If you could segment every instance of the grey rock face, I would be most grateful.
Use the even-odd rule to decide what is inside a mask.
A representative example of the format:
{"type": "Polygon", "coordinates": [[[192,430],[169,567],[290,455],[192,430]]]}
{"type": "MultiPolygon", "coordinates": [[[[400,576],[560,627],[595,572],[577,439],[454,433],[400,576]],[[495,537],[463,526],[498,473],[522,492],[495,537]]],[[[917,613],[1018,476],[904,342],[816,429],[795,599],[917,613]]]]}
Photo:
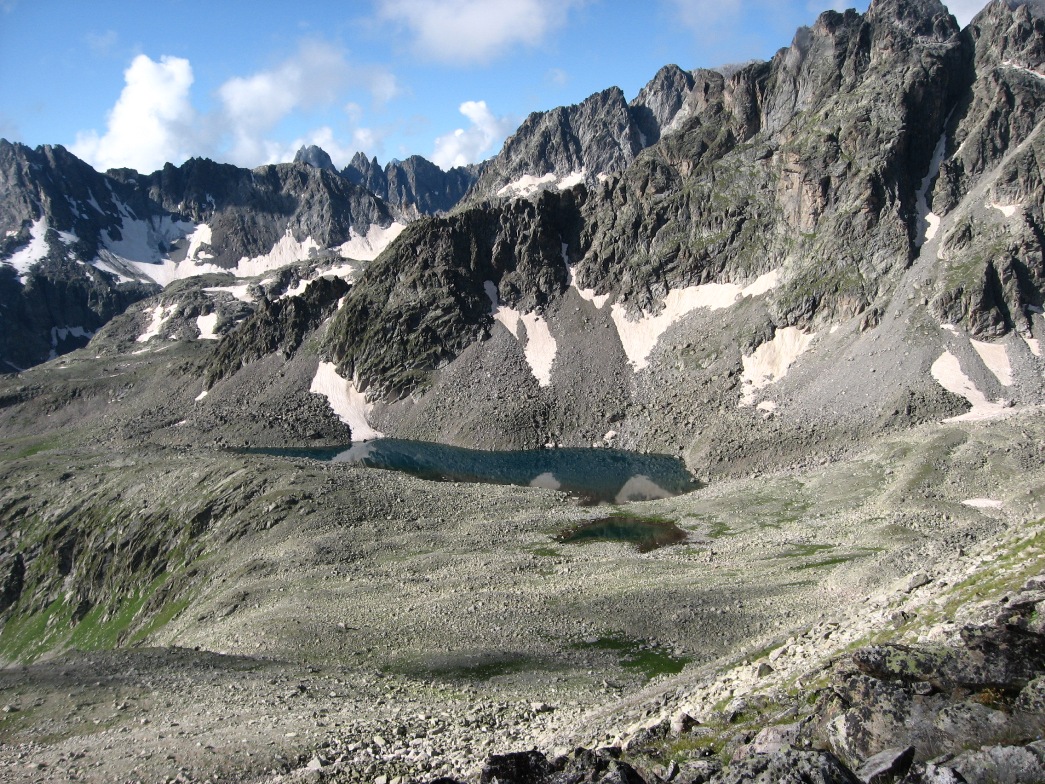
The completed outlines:
{"type": "MultiPolygon", "coordinates": [[[[619,90],[606,90],[581,104],[531,116],[490,163],[471,194],[491,194],[522,175],[627,169],[580,199],[580,236],[548,237],[544,229],[535,229],[548,249],[534,263],[549,265],[541,274],[558,281],[563,261],[551,248],[566,243],[578,285],[611,297],[631,311],[655,312],[667,290],[725,279],[750,280],[775,267],[789,270],[768,303],[774,326],[813,326],[866,313],[868,327],[878,322],[900,277],[920,252],[918,192],[942,135],[951,133],[958,103],[969,95],[977,70],[968,66],[974,48],[940,2],[876,2],[866,14],[826,12],[769,63],[751,64],[727,78],[716,72],[689,74],[670,67],[662,70],[629,108],[619,90]],[[648,121],[676,125],[654,146],[644,150],[632,111],[641,105],[648,121]]],[[[481,334],[473,328],[484,305],[476,280],[458,286],[473,289],[467,314],[443,315],[438,334],[439,362],[400,357],[406,366],[435,368],[481,334]]],[[[464,227],[491,221],[498,208],[477,206],[450,231],[461,232],[470,239],[440,246],[441,263],[464,270],[472,257],[490,254],[496,234],[481,239],[464,227]]],[[[358,339],[342,321],[336,356],[357,356],[358,339]]],[[[1040,291],[1035,273],[1010,275],[1025,300],[1040,291]]],[[[403,246],[402,264],[418,264],[405,248],[412,241],[419,252],[430,232],[449,227],[418,229],[403,246]]],[[[368,362],[361,375],[365,384],[388,385],[368,362]]],[[[406,353],[430,351],[427,340],[415,340],[406,353]]],[[[443,299],[445,294],[424,293],[423,298],[443,299]]]]}
{"type": "Polygon", "coordinates": [[[484,165],[476,164],[464,167],[455,167],[445,172],[433,163],[420,156],[412,156],[403,161],[391,161],[382,168],[378,164],[376,158],[369,160],[360,152],[340,174],[354,183],[360,185],[395,207],[409,211],[413,210],[422,214],[433,214],[448,211],[458,204],[475,181],[484,165]]]}
{"type": "Polygon", "coordinates": [[[859,780],[829,752],[784,750],[769,754],[755,755],[732,765],[720,775],[711,780],[717,784],[739,784],[743,782],[758,784],[773,784],[784,781],[800,784],[858,784],[859,780]]]}
{"type": "Polygon", "coordinates": [[[883,784],[888,781],[892,781],[904,775],[910,767],[913,761],[915,752],[914,747],[909,746],[905,748],[887,749],[875,755],[864,762],[856,772],[856,777],[866,784],[883,784]]]}
{"type": "Polygon", "coordinates": [[[213,384],[238,370],[242,365],[277,352],[287,359],[298,349],[306,335],[313,331],[335,311],[339,300],[349,289],[348,283],[339,278],[321,277],[308,285],[302,295],[275,301],[263,299],[258,309],[236,330],[225,336],[218,346],[207,370],[205,387],[209,389],[213,384]]]}
{"type": "MultiPolygon", "coordinates": [[[[583,171],[594,182],[597,174],[622,171],[646,144],[621,89],[614,87],[591,96],[579,104],[531,114],[514,134],[507,139],[500,153],[489,162],[467,197],[471,201],[497,197],[503,188],[525,176],[539,177],[550,174],[560,177],[583,171]]],[[[642,113],[644,125],[655,128],[655,116],[651,110],[642,113]]]]}
{"type": "Polygon", "coordinates": [[[425,384],[430,373],[453,358],[492,326],[491,301],[484,285],[489,280],[497,289],[499,301],[527,312],[542,306],[566,288],[566,270],[562,262],[562,242],[577,238],[580,205],[572,192],[544,194],[537,202],[521,201],[503,205],[495,209],[475,208],[450,217],[422,220],[409,226],[390,250],[371,265],[349,294],[328,332],[328,345],[345,376],[358,376],[364,388],[372,387],[377,397],[397,397],[425,384]]]}

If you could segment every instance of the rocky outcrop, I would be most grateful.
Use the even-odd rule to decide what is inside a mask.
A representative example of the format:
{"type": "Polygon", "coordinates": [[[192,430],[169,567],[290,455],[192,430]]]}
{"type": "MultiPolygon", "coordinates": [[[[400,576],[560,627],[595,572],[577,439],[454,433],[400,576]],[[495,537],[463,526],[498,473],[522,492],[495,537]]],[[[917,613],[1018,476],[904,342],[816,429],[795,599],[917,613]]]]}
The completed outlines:
{"type": "Polygon", "coordinates": [[[492,325],[492,303],[485,283],[494,284],[499,301],[528,312],[539,308],[566,288],[567,273],[562,261],[562,243],[578,237],[581,205],[575,193],[546,193],[535,201],[510,202],[493,209],[473,208],[448,217],[420,221],[408,227],[396,245],[374,263],[345,299],[328,332],[328,345],[344,376],[356,378],[377,397],[396,398],[427,384],[428,375],[457,356],[467,345],[482,337],[492,325]]]}
{"type": "Polygon", "coordinates": [[[936,281],[933,308],[942,320],[965,326],[972,333],[994,339],[1015,328],[1028,336],[1031,332],[1029,308],[1041,308],[1045,269],[1042,205],[1045,200],[1040,161],[1045,157],[1045,143],[1039,130],[1045,115],[1045,47],[1045,17],[1039,5],[990,2],[962,34],[971,84],[952,111],[943,163],[932,194],[932,209],[938,213],[955,212],[955,221],[940,243],[939,256],[945,265],[936,281]]]}
{"type": "Polygon", "coordinates": [[[224,337],[217,347],[206,371],[205,388],[209,388],[222,379],[234,373],[247,363],[277,353],[285,359],[293,355],[308,334],[313,332],[336,310],[339,300],[349,291],[349,285],[340,278],[321,277],[309,283],[302,295],[276,300],[262,299],[256,311],[235,330],[224,337]]]}
{"type": "MultiPolygon", "coordinates": [[[[207,224],[210,239],[199,244],[196,259],[221,268],[235,268],[240,259],[268,255],[286,237],[296,243],[311,241],[315,246],[315,253],[331,252],[354,237],[366,236],[374,225],[386,227],[399,215],[373,194],[330,171],[305,164],[276,164],[249,170],[201,159],[192,159],[179,167],[168,164],[162,170],[146,177],[132,175],[133,179],[161,209],[197,224],[207,224]]],[[[179,245],[187,251],[189,243],[183,240],[179,245]]]]}

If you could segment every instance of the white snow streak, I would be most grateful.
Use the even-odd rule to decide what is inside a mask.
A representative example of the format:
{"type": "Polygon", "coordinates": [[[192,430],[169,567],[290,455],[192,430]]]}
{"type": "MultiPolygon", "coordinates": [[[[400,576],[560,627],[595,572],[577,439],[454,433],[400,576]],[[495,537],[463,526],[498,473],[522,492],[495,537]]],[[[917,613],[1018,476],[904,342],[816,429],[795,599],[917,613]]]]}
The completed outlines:
{"type": "Polygon", "coordinates": [[[19,274],[19,280],[24,286],[26,279],[25,277],[31,267],[46,257],[49,249],[45,238],[48,230],[48,224],[46,218],[41,218],[32,224],[30,231],[31,238],[29,244],[17,251],[2,263],[12,266],[19,274]]]}
{"type": "Polygon", "coordinates": [[[970,340],[971,344],[984,363],[1003,386],[1011,386],[1013,382],[1011,367],[1006,347],[1001,344],[970,340]]]}
{"type": "Polygon", "coordinates": [[[776,331],[773,339],[759,346],[751,355],[742,357],[743,371],[740,407],[751,405],[758,390],[782,379],[790,367],[809,347],[816,334],[806,333],[795,327],[788,327],[776,331]]]}
{"type": "Polygon", "coordinates": [[[612,306],[611,315],[626,354],[636,372],[646,368],[649,355],[659,339],[669,327],[690,312],[698,308],[713,310],[728,308],[744,297],[761,295],[775,287],[779,281],[779,270],[775,269],[757,278],[753,283],[745,287],[732,283],[721,284],[717,283],[707,284],[669,291],[664,301],[664,309],[657,315],[644,314],[638,320],[630,320],[624,307],[618,303],[612,306]]]}
{"type": "Polygon", "coordinates": [[[162,304],[144,310],[144,312],[151,315],[151,321],[146,331],[137,338],[137,342],[146,342],[152,338],[158,336],[163,325],[173,314],[176,309],[176,305],[166,306],[162,304]]]}
{"type": "Polygon", "coordinates": [[[320,246],[310,236],[301,241],[295,240],[289,226],[286,233],[268,253],[260,256],[248,258],[244,256],[240,259],[234,272],[237,277],[252,277],[287,265],[295,262],[309,259],[313,252],[319,250],[320,246]]]}
{"type": "Polygon", "coordinates": [[[500,305],[496,285],[491,281],[485,281],[484,287],[491,302],[491,315],[521,342],[519,327],[520,323],[525,327],[526,332],[525,357],[540,386],[551,386],[551,372],[557,350],[557,344],[551,333],[546,320],[535,313],[521,313],[517,310],[500,305]]]}
{"type": "Polygon", "coordinates": [[[375,430],[368,424],[367,417],[373,406],[367,402],[364,394],[357,391],[354,383],[339,376],[333,363],[320,363],[310,387],[310,392],[325,396],[331,408],[341,421],[349,425],[353,441],[365,441],[383,437],[383,434],[375,430]]]}
{"type": "Polygon", "coordinates": [[[206,259],[213,258],[213,254],[202,251],[202,246],[212,244],[212,231],[210,226],[206,224],[199,224],[189,236],[189,245],[186,256],[188,260],[206,259]]]}
{"type": "Polygon", "coordinates": [[[982,509],[1000,509],[1005,505],[1002,501],[986,498],[973,498],[971,499],[962,500],[962,504],[973,508],[982,509]]]}
{"type": "Polygon", "coordinates": [[[497,191],[497,195],[502,196],[523,197],[528,196],[540,189],[542,185],[550,185],[558,179],[554,173],[549,173],[539,177],[532,175],[525,175],[506,185],[497,191]]]}
{"type": "Polygon", "coordinates": [[[1019,206],[1015,205],[1003,205],[995,202],[991,202],[991,207],[998,210],[1006,217],[1012,217],[1016,212],[1019,206]]]}
{"type": "Polygon", "coordinates": [[[929,210],[927,199],[929,189],[939,173],[946,149],[946,131],[940,137],[934,151],[927,174],[923,179],[916,195],[916,204],[918,211],[918,233],[915,244],[920,247],[935,236],[938,230],[941,218],[929,210]]]}
{"type": "Polygon", "coordinates": [[[405,229],[405,224],[393,222],[389,227],[382,227],[377,224],[372,224],[366,235],[356,235],[351,231],[349,241],[339,246],[339,251],[342,256],[362,261],[372,261],[405,229]]]}
{"type": "Polygon", "coordinates": [[[556,185],[557,188],[561,190],[566,190],[578,184],[585,182],[586,174],[584,170],[575,171],[561,178],[556,185]]]}
{"type": "Polygon", "coordinates": [[[563,191],[586,181],[587,177],[586,170],[580,169],[560,177],[553,173],[549,173],[539,176],[526,174],[501,188],[497,191],[498,196],[511,198],[528,197],[545,187],[552,187],[563,191]]]}
{"type": "Polygon", "coordinates": [[[1025,342],[1033,355],[1040,358],[1042,355],[1040,344],[1038,339],[1030,338],[1022,336],[1025,342]]]}
{"type": "Polygon", "coordinates": [[[217,287],[207,287],[202,290],[208,293],[212,293],[225,292],[231,294],[235,299],[249,303],[254,302],[248,293],[251,284],[242,284],[240,285],[217,287]]]}
{"type": "Polygon", "coordinates": [[[1045,74],[1027,67],[1018,64],[1011,61],[1003,61],[1002,65],[1011,69],[1022,71],[1039,79],[1045,80],[1045,74]]]}

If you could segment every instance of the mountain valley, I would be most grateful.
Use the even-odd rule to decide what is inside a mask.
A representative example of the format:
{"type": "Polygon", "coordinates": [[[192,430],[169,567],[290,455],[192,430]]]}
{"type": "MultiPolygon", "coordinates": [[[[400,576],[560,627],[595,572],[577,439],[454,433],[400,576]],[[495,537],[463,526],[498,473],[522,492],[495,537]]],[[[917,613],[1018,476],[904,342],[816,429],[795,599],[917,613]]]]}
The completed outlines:
{"type": "Polygon", "coordinates": [[[665,66],[630,103],[618,88],[527,118],[494,159],[445,172],[419,156],[382,165],[360,153],[340,172],[320,147],[303,147],[295,161],[247,170],[198,158],[154,172],[96,171],[62,148],[0,143],[0,399],[0,779],[7,781],[292,781],[671,782],[793,781],[1045,781],[1045,626],[1045,357],[1045,11],[1040,3],[993,0],[962,30],[939,0],[873,0],[866,13],[826,11],[771,60],[710,71],[665,66]],[[679,459],[698,485],[691,493],[621,494],[614,505],[586,505],[549,475],[527,487],[443,481],[263,449],[360,449],[381,436],[484,450],[626,449],[679,459]],[[564,532],[616,515],[681,527],[685,542],[642,552],[622,542],[565,543],[564,532]]]}

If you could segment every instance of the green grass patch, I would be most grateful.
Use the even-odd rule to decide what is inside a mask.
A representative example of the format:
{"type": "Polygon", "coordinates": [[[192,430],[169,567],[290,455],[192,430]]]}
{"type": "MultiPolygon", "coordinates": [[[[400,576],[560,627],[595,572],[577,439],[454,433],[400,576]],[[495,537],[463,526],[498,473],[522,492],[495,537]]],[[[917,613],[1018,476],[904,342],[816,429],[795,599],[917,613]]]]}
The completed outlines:
{"type": "Polygon", "coordinates": [[[629,669],[637,670],[648,680],[661,675],[674,675],[680,673],[691,660],[689,657],[678,657],[656,648],[647,647],[640,642],[620,637],[606,637],[590,642],[575,643],[572,647],[576,649],[582,649],[606,651],[617,654],[620,666],[629,669]]]}

